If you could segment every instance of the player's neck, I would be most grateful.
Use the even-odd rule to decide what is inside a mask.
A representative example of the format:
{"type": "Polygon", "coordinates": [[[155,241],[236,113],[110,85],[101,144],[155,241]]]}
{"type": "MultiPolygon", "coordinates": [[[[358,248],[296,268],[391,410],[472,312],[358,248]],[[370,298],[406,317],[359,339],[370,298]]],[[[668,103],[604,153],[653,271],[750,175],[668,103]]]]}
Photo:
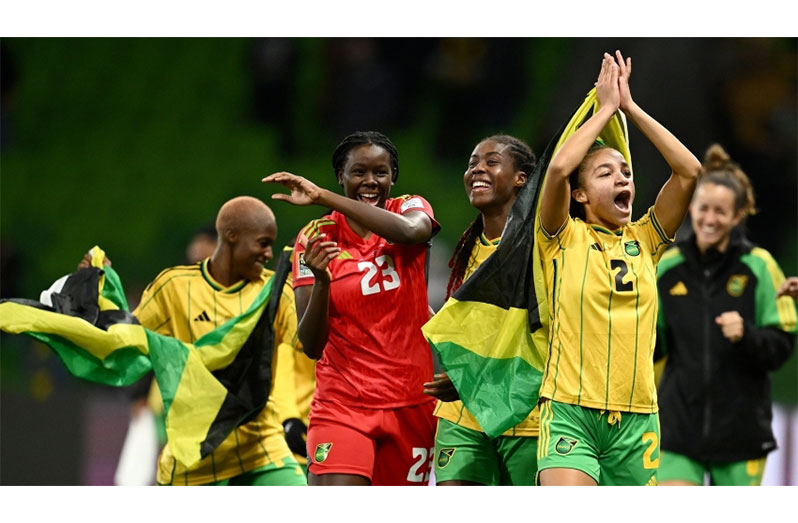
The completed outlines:
{"type": "Polygon", "coordinates": [[[216,250],[208,262],[208,271],[213,279],[219,284],[224,287],[228,287],[241,280],[242,278],[235,276],[232,265],[232,258],[229,253],[224,250],[216,250]]]}
{"type": "Polygon", "coordinates": [[[494,240],[501,237],[504,229],[509,212],[509,208],[507,209],[503,209],[498,212],[490,212],[482,211],[481,214],[483,225],[483,234],[490,240],[494,240]]]}

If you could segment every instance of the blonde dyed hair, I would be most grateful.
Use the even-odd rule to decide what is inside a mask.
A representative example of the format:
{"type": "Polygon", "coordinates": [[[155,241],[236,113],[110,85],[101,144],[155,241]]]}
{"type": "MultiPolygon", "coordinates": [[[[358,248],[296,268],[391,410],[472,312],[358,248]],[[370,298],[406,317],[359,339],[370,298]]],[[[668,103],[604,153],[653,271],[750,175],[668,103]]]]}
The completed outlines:
{"type": "Polygon", "coordinates": [[[721,145],[716,143],[710,146],[705,153],[702,165],[702,173],[697,186],[709,183],[724,186],[732,190],[735,196],[735,212],[742,212],[744,219],[757,213],[754,191],[749,178],[737,163],[732,161],[729,155],[721,145]]]}

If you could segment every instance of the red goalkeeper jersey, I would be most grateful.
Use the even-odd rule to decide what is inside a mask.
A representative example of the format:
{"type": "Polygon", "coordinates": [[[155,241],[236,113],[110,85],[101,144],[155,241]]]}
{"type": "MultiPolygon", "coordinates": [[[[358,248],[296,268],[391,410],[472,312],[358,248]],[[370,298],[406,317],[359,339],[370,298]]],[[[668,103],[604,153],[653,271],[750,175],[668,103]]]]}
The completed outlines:
{"type": "MultiPolygon", "coordinates": [[[[419,404],[431,399],[423,393],[423,383],[432,379],[433,369],[430,348],[419,329],[429,319],[426,279],[427,244],[394,244],[375,234],[363,239],[351,229],[344,214],[335,212],[311,222],[298,235],[293,263],[293,288],[313,284],[314,276],[303,263],[306,240],[320,233],[338,244],[342,253],[328,265],[331,275],[329,313],[329,336],[321,358],[316,366],[317,385],[314,400],[333,401],[346,405],[370,408],[389,408],[419,404]]],[[[404,196],[386,201],[385,210],[400,214],[412,211],[423,211],[432,220],[434,233],[439,229],[431,207],[421,196],[404,196]]]]}

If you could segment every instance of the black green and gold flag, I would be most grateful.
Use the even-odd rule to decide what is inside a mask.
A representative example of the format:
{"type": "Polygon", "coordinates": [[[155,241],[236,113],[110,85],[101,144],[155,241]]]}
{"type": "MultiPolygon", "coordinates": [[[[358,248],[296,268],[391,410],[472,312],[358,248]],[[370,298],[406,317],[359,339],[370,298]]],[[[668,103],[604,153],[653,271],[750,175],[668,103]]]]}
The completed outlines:
{"type": "MultiPolygon", "coordinates": [[[[563,144],[598,107],[593,88],[582,104],[546,147],[526,184],[519,193],[509,216],[498,248],[463,284],[444,305],[442,309],[422,327],[423,333],[439,357],[442,366],[458,391],[461,399],[489,437],[495,437],[522,421],[537,404],[543,369],[546,361],[549,317],[540,259],[534,243],[535,233],[539,224],[539,199],[549,162],[563,144]]],[[[625,117],[618,111],[599,136],[604,142],[622,152],[631,167],[625,117]]]]}
{"type": "Polygon", "coordinates": [[[144,329],[128,310],[118,275],[113,268],[102,265],[104,252],[95,246],[91,267],[63,278],[52,288],[46,303],[20,299],[0,301],[0,329],[13,334],[26,334],[50,346],[73,375],[93,382],[114,386],[129,386],[152,369],[162,395],[168,443],[176,459],[188,468],[213,451],[235,427],[252,419],[266,404],[270,388],[273,347],[273,324],[287,272],[283,263],[244,314],[232,319],[190,344],[144,329]]]}

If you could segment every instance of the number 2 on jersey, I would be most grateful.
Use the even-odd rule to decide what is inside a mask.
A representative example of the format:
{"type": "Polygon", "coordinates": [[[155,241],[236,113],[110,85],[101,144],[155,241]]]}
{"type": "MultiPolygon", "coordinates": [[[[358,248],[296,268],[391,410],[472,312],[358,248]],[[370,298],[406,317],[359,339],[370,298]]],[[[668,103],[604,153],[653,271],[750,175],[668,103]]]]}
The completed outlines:
{"type": "Polygon", "coordinates": [[[375,263],[368,261],[362,261],[358,263],[358,268],[361,272],[366,271],[365,275],[361,278],[361,288],[363,296],[379,293],[381,290],[388,291],[398,288],[400,284],[399,276],[394,267],[394,263],[391,257],[387,255],[382,255],[375,258],[375,263]],[[374,277],[380,269],[383,278],[380,282],[374,277]]]}
{"type": "Polygon", "coordinates": [[[618,272],[615,277],[615,287],[618,292],[629,291],[633,290],[634,285],[631,281],[624,283],[623,278],[628,274],[628,267],[625,261],[616,259],[612,259],[610,263],[612,269],[614,270],[618,269],[618,272]]]}

